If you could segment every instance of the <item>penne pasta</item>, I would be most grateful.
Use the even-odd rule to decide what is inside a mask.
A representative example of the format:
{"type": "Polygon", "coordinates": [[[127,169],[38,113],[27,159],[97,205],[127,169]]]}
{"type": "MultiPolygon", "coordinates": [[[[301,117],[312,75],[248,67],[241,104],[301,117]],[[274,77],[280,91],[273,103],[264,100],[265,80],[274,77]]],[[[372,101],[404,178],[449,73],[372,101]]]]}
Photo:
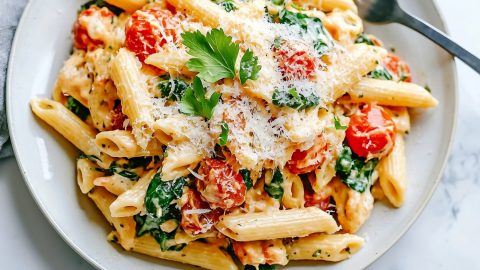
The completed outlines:
{"type": "Polygon", "coordinates": [[[135,157],[158,156],[163,154],[162,146],[157,140],[153,139],[148,143],[146,148],[142,149],[138,144],[133,134],[128,131],[120,130],[115,130],[113,131],[106,131],[98,133],[95,138],[95,143],[98,148],[103,152],[113,157],[122,157],[131,158],[135,157]]]}
{"type": "Polygon", "coordinates": [[[404,140],[402,135],[396,134],[395,145],[392,151],[385,158],[381,160],[378,166],[379,180],[380,185],[387,199],[396,207],[400,207],[403,203],[406,190],[406,162],[404,140]]]}

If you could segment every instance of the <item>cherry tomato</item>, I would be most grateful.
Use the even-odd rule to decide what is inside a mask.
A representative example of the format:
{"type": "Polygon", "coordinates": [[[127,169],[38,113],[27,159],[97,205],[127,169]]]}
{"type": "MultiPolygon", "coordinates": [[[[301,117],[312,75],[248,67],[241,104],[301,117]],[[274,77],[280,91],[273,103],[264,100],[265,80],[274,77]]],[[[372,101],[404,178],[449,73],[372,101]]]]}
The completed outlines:
{"type": "Polygon", "coordinates": [[[349,126],[346,131],[346,140],[353,152],[359,156],[368,158],[373,157],[380,157],[390,152],[390,151],[394,144],[394,140],[396,129],[394,122],[387,112],[382,107],[375,105],[365,105],[364,107],[351,117],[349,126]]]}
{"type": "Polygon", "coordinates": [[[244,202],[246,190],[245,184],[241,175],[233,170],[225,161],[217,159],[206,159],[201,165],[198,173],[205,177],[197,180],[197,188],[200,192],[204,200],[208,202],[210,206],[214,209],[218,208],[227,209],[240,205],[244,202]]]}
{"type": "Polygon", "coordinates": [[[389,72],[390,72],[396,75],[399,79],[399,80],[407,82],[412,82],[412,78],[410,68],[408,64],[402,60],[397,56],[391,53],[390,52],[384,61],[384,63],[389,72]]]}
{"type": "Polygon", "coordinates": [[[181,220],[181,226],[185,232],[191,235],[196,235],[207,232],[218,222],[221,212],[217,210],[212,210],[206,202],[202,201],[200,194],[196,190],[188,189],[184,195],[188,199],[185,203],[181,208],[182,219],[181,220]]]}
{"type": "Polygon", "coordinates": [[[312,193],[305,192],[304,196],[305,202],[305,207],[308,207],[315,206],[319,208],[324,211],[328,210],[328,209],[330,205],[330,196],[324,197],[320,196],[322,195],[314,192],[310,192],[312,193]]]}
{"type": "Polygon", "coordinates": [[[313,74],[315,69],[315,59],[309,52],[307,45],[299,42],[295,43],[291,42],[283,42],[279,49],[274,49],[276,59],[278,63],[281,72],[285,79],[289,80],[296,79],[306,79],[310,78],[313,74]]]}
{"type": "Polygon", "coordinates": [[[139,59],[143,62],[150,55],[159,51],[161,47],[169,41],[176,42],[175,24],[178,23],[172,19],[173,15],[172,12],[166,9],[162,9],[157,7],[153,7],[143,10],[138,10],[134,13],[132,15],[126,26],[125,32],[126,34],[126,40],[125,44],[128,49],[136,54],[139,59]]]}
{"type": "Polygon", "coordinates": [[[308,173],[313,171],[323,164],[325,160],[325,153],[328,149],[328,145],[322,136],[318,136],[315,141],[313,146],[305,151],[297,150],[294,152],[290,160],[287,162],[286,167],[289,171],[295,174],[303,174],[308,173]]]}
{"type": "Polygon", "coordinates": [[[91,51],[103,46],[103,41],[90,37],[88,33],[87,26],[81,23],[87,17],[96,17],[95,20],[99,20],[97,19],[100,18],[101,23],[110,24],[112,19],[115,15],[107,8],[98,8],[97,6],[93,6],[83,11],[79,14],[77,19],[74,25],[73,31],[74,39],[74,47],[78,49],[87,50],[91,51]]]}
{"type": "Polygon", "coordinates": [[[116,103],[110,114],[112,121],[112,130],[119,130],[124,129],[124,122],[127,118],[127,116],[123,114],[122,110],[122,106],[120,102],[116,103]]]}

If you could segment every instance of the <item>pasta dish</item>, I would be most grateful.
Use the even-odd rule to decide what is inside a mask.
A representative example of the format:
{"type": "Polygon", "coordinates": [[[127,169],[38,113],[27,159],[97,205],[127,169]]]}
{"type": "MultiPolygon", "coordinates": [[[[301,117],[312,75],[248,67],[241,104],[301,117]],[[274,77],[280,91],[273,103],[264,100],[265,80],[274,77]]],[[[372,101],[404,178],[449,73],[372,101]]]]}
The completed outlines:
{"type": "Polygon", "coordinates": [[[51,99],[33,98],[30,103],[33,113],[70,141],[81,153],[76,160],[76,179],[81,192],[90,198],[113,227],[107,238],[127,250],[210,269],[274,269],[292,260],[343,261],[360,251],[365,241],[357,232],[370,216],[375,200],[399,208],[407,193],[405,140],[410,130],[409,108],[430,108],[439,104],[427,88],[413,83],[409,66],[374,36],[365,33],[354,0],[95,0],[82,5],[73,24],[73,50],[58,75],[51,99]]]}

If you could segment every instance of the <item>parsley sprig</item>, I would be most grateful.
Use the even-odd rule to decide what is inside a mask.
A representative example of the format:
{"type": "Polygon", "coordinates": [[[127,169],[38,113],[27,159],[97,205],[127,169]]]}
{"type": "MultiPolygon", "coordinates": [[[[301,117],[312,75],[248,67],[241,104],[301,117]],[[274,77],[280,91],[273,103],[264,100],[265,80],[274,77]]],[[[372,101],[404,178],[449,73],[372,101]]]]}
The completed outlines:
{"type": "Polygon", "coordinates": [[[208,100],[205,96],[206,91],[203,86],[202,82],[198,76],[193,79],[192,87],[187,88],[181,100],[180,105],[180,111],[185,114],[189,115],[200,116],[205,118],[209,120],[213,115],[214,107],[218,104],[221,94],[216,92],[211,95],[208,100]]]}
{"type": "MultiPolygon", "coordinates": [[[[226,35],[222,29],[213,29],[204,36],[200,31],[192,32],[187,32],[182,34],[183,44],[189,49],[188,54],[194,57],[187,62],[187,66],[191,71],[198,72],[198,77],[208,82],[213,83],[226,78],[233,79],[236,74],[235,64],[240,50],[239,45],[233,42],[231,37],[226,35]]],[[[240,66],[240,78],[243,85],[249,79],[256,79],[261,67],[258,63],[258,58],[254,56],[250,50],[247,50],[242,58],[240,66]]]]}

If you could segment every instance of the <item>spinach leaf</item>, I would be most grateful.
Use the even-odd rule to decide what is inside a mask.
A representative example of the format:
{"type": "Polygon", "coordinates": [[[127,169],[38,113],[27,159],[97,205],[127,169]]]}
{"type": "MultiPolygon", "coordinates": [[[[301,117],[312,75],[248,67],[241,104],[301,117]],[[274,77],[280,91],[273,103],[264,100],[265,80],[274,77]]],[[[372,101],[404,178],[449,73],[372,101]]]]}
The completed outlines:
{"type": "Polygon", "coordinates": [[[390,73],[385,67],[381,66],[379,66],[374,70],[370,72],[367,76],[370,78],[385,80],[393,80],[393,76],[390,73]]]}
{"type": "Polygon", "coordinates": [[[239,172],[242,177],[247,189],[248,190],[252,188],[253,186],[253,182],[250,176],[250,171],[246,169],[241,169],[239,172]]]}
{"type": "Polygon", "coordinates": [[[375,46],[374,42],[369,37],[367,34],[363,33],[362,33],[356,38],[355,43],[366,43],[364,44],[375,46]]]}
{"type": "Polygon", "coordinates": [[[77,157],[77,160],[82,159],[88,159],[94,162],[101,161],[99,158],[94,155],[87,155],[82,153],[82,154],[77,157]]]}
{"type": "Polygon", "coordinates": [[[105,7],[106,7],[116,15],[118,16],[119,15],[124,12],[124,10],[120,8],[115,6],[108,3],[104,0],[91,0],[84,4],[80,7],[80,12],[90,8],[90,6],[95,5],[100,8],[105,7]]]}
{"type": "Polygon", "coordinates": [[[73,98],[74,97],[69,96],[67,99],[67,102],[66,107],[81,119],[84,120],[90,115],[90,112],[87,107],[83,106],[80,102],[73,98]]]}
{"type": "Polygon", "coordinates": [[[284,192],[283,185],[283,176],[279,169],[277,168],[274,173],[271,182],[268,184],[269,185],[265,184],[264,189],[270,197],[271,197],[278,200],[282,198],[284,192]]]}
{"type": "Polygon", "coordinates": [[[227,143],[228,138],[229,128],[228,124],[226,122],[222,122],[221,125],[221,129],[222,131],[219,138],[219,145],[221,146],[225,146],[227,143]]]}
{"type": "Polygon", "coordinates": [[[342,150],[336,163],[336,173],[349,188],[361,193],[365,192],[366,189],[370,187],[373,173],[378,161],[377,159],[372,159],[368,161],[354,154],[348,146],[345,144],[342,150]]]}
{"type": "Polygon", "coordinates": [[[330,35],[326,30],[322,22],[319,18],[310,17],[302,13],[298,13],[284,9],[279,12],[280,23],[285,24],[294,25],[298,25],[302,30],[304,34],[308,34],[317,38],[314,43],[314,47],[320,55],[325,54],[334,44],[333,40],[330,35]]]}
{"type": "Polygon", "coordinates": [[[288,107],[296,109],[301,110],[317,106],[319,103],[320,98],[313,92],[308,95],[304,95],[303,93],[298,93],[296,88],[291,88],[286,91],[277,89],[274,90],[272,98],[272,103],[277,106],[282,107],[288,107]]]}
{"type": "Polygon", "coordinates": [[[160,93],[162,97],[172,101],[180,101],[184,95],[186,90],[189,86],[184,80],[180,79],[173,79],[168,76],[164,76],[157,86],[157,87],[160,91],[160,93]]]}
{"type": "Polygon", "coordinates": [[[180,210],[173,201],[178,199],[182,196],[183,188],[186,184],[186,179],[182,177],[171,181],[162,181],[160,173],[157,173],[152,180],[149,186],[148,186],[145,198],[145,207],[147,211],[147,215],[137,215],[134,217],[136,222],[136,233],[138,237],[148,232],[153,236],[160,245],[162,251],[169,250],[179,251],[186,245],[168,245],[168,240],[173,239],[175,235],[175,231],[169,232],[165,232],[160,229],[161,224],[168,220],[174,219],[179,223],[181,216],[180,210]]]}

